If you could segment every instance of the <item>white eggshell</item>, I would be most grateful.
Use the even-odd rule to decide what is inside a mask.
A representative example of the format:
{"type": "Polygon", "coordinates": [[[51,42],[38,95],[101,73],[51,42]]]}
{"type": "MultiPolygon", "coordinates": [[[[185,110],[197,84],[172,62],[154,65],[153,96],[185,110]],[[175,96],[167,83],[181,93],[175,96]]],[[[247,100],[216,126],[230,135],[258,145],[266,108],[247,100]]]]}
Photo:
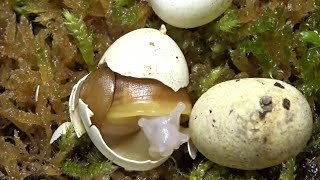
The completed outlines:
{"type": "Polygon", "coordinates": [[[165,34],[165,28],[161,31],[150,28],[142,28],[130,32],[121,37],[112,44],[107,50],[98,64],[106,63],[110,69],[124,76],[129,76],[139,78],[148,78],[155,79],[161,82],[176,91],[188,85],[189,81],[189,72],[185,58],[182,52],[178,46],[169,36],[165,34]]]}
{"type": "MultiPolygon", "coordinates": [[[[116,152],[105,143],[104,139],[103,139],[99,130],[96,126],[92,124],[90,119],[93,115],[93,113],[88,107],[88,105],[84,103],[81,99],[79,99],[78,106],[80,115],[85,128],[91,140],[101,153],[110,160],[114,163],[125,169],[129,171],[147,171],[159,166],[167,160],[170,156],[165,157],[155,160],[147,159],[143,160],[131,159],[127,158],[116,152]]],[[[139,139],[147,141],[143,132],[144,131],[139,131],[138,133],[132,136],[128,142],[134,142],[139,146],[140,141],[139,139]]],[[[126,149],[128,153],[123,154],[130,154],[130,151],[134,151],[129,147],[136,146],[134,145],[129,145],[126,149]]]]}
{"type": "Polygon", "coordinates": [[[215,19],[223,13],[231,4],[233,0],[148,0],[154,11],[161,19],[171,25],[182,28],[192,28],[196,27],[201,26],[210,22],[215,19]]]}
{"type": "Polygon", "coordinates": [[[55,131],[52,136],[50,140],[50,144],[52,144],[54,142],[64,134],[66,134],[68,127],[69,129],[72,125],[72,123],[70,122],[65,122],[59,126],[55,131]]]}
{"type": "Polygon", "coordinates": [[[210,160],[221,165],[233,168],[248,170],[260,169],[276,165],[296,155],[303,150],[311,135],[313,122],[311,109],[308,103],[302,94],[294,87],[284,82],[278,80],[258,78],[251,78],[247,79],[233,80],[221,83],[211,88],[198,99],[193,108],[189,123],[191,139],[199,151],[210,160]]]}
{"type": "MultiPolygon", "coordinates": [[[[111,161],[129,171],[143,171],[150,170],[159,166],[165,162],[170,156],[166,157],[161,157],[157,159],[136,159],[137,153],[134,152],[134,149],[144,149],[140,147],[145,147],[146,154],[148,154],[147,151],[149,144],[147,139],[142,131],[136,134],[131,136],[126,142],[121,144],[117,147],[112,148],[108,146],[102,137],[97,127],[91,123],[90,117],[92,117],[93,113],[83,101],[79,98],[80,88],[85,80],[89,74],[88,75],[79,80],[72,90],[69,102],[70,119],[73,126],[78,137],[82,136],[85,133],[87,133],[91,140],[101,153],[111,161]]],[[[65,127],[59,127],[60,130],[55,132],[54,141],[59,135],[60,137],[62,132],[65,127]]]]}
{"type": "Polygon", "coordinates": [[[82,78],[73,86],[69,100],[69,109],[70,119],[76,133],[77,137],[80,137],[87,132],[81,120],[77,106],[78,106],[78,102],[79,96],[80,91],[78,91],[78,87],[82,87],[81,86],[89,74],[82,78]]]}

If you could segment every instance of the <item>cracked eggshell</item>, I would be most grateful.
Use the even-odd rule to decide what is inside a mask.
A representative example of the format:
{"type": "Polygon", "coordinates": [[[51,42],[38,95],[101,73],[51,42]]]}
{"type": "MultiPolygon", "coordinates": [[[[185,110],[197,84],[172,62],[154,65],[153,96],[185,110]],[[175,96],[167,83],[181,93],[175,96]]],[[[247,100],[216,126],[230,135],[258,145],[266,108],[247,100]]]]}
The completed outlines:
{"type": "MultiPolygon", "coordinates": [[[[141,157],[137,154],[134,153],[136,149],[140,149],[144,150],[147,155],[148,151],[149,144],[143,132],[144,131],[140,131],[123,142],[120,143],[115,146],[108,146],[104,140],[99,130],[96,126],[91,123],[91,116],[93,116],[93,112],[89,109],[87,104],[86,104],[79,98],[80,88],[85,80],[89,74],[78,81],[78,83],[73,87],[70,98],[69,103],[69,109],[71,122],[73,126],[78,137],[80,137],[86,132],[91,140],[101,153],[111,161],[129,171],[145,171],[150,170],[159,166],[165,162],[170,156],[156,159],[141,157]]],[[[55,132],[56,135],[53,137],[52,141],[56,140],[58,135],[59,137],[62,132],[64,127],[59,127],[60,131],[55,132]]]]}
{"type": "Polygon", "coordinates": [[[232,0],[200,0],[202,1],[196,0],[148,0],[154,11],[161,19],[171,25],[182,28],[192,28],[196,27],[201,26],[210,22],[215,19],[223,13],[226,9],[230,7],[232,0]]]}
{"type": "Polygon", "coordinates": [[[260,169],[276,165],[296,155],[304,149],[311,135],[313,122],[311,109],[305,97],[294,87],[284,82],[278,80],[259,78],[249,78],[223,82],[211,88],[198,99],[193,108],[189,123],[191,139],[199,151],[210,160],[218,164],[229,167],[246,170],[260,169]]]}
{"type": "Polygon", "coordinates": [[[125,76],[129,76],[139,78],[146,78],[155,79],[161,82],[176,91],[188,85],[189,81],[189,72],[185,58],[182,52],[176,43],[167,34],[164,25],[160,31],[152,28],[144,28],[135,30],[128,33],[116,40],[107,50],[98,64],[106,63],[111,70],[125,76]]]}
{"type": "Polygon", "coordinates": [[[79,99],[78,106],[80,115],[82,119],[83,124],[91,140],[101,153],[111,161],[129,171],[147,171],[159,166],[165,162],[170,156],[165,157],[157,159],[141,159],[134,154],[134,149],[140,148],[142,146],[146,146],[146,154],[147,152],[147,147],[149,146],[148,141],[144,135],[143,131],[139,131],[139,132],[132,136],[119,146],[124,146],[120,147],[115,146],[112,148],[107,145],[102,136],[99,130],[96,126],[91,123],[90,117],[93,116],[93,113],[83,101],[79,99]],[[130,157],[132,158],[125,158],[130,157]]]}
{"type": "Polygon", "coordinates": [[[88,73],[87,75],[80,79],[73,87],[70,95],[69,102],[69,109],[70,119],[76,133],[77,137],[80,137],[87,132],[81,120],[81,118],[78,109],[78,102],[80,94],[80,89],[78,92],[78,87],[81,87],[86,78],[90,75],[88,73]]]}

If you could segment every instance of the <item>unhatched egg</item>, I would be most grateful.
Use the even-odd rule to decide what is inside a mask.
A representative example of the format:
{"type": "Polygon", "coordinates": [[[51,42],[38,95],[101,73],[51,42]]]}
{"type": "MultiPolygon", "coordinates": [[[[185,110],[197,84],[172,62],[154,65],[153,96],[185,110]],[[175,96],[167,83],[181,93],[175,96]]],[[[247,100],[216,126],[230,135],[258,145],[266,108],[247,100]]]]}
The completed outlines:
{"type": "Polygon", "coordinates": [[[154,11],[162,20],[171,25],[182,28],[192,28],[196,27],[201,26],[210,22],[215,19],[223,13],[231,4],[233,0],[148,0],[154,11]]]}
{"type": "Polygon", "coordinates": [[[312,127],[312,115],[310,107],[303,95],[294,87],[284,82],[272,79],[254,78],[243,79],[227,81],[214,86],[201,96],[195,104],[192,111],[189,123],[191,140],[201,153],[209,159],[218,164],[228,167],[247,170],[260,169],[276,165],[293,157],[303,150],[311,135],[312,127]]]}

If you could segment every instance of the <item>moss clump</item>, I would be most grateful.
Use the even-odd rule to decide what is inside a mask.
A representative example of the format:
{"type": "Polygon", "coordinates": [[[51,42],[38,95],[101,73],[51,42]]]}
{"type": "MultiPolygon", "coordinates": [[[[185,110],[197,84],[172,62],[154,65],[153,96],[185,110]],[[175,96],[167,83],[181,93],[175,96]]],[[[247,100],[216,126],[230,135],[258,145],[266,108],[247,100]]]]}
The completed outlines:
{"type": "Polygon", "coordinates": [[[86,160],[79,161],[75,160],[70,160],[68,159],[63,162],[61,167],[62,171],[68,175],[73,177],[86,178],[102,177],[107,178],[111,176],[111,175],[118,167],[113,165],[111,161],[108,160],[103,156],[101,154],[97,149],[93,149],[87,154],[85,158],[86,160]]]}
{"type": "Polygon", "coordinates": [[[213,163],[210,161],[203,161],[198,164],[198,165],[190,174],[189,180],[196,180],[203,179],[208,172],[213,166],[213,163]]]}
{"type": "Polygon", "coordinates": [[[133,0],[116,0],[112,3],[111,8],[110,8],[106,11],[107,15],[120,22],[122,26],[125,26],[130,28],[139,26],[139,24],[145,23],[146,19],[150,13],[150,9],[148,5],[144,3],[139,2],[139,3],[133,0]]]}
{"type": "Polygon", "coordinates": [[[89,33],[85,24],[82,20],[78,18],[73,14],[67,11],[64,11],[63,13],[65,20],[64,22],[67,28],[74,37],[78,42],[78,46],[82,55],[82,56],[88,67],[89,71],[93,71],[96,69],[95,66],[93,50],[93,45],[92,43],[93,39],[91,33],[89,33]]]}

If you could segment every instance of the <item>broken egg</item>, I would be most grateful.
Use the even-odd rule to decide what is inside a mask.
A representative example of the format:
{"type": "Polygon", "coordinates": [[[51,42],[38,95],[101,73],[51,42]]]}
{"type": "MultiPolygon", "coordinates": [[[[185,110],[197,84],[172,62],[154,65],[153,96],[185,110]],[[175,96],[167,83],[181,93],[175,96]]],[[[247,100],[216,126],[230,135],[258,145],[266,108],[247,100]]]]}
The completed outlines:
{"type": "Polygon", "coordinates": [[[200,0],[202,1],[196,0],[148,0],[151,6],[154,11],[162,20],[171,25],[176,27],[183,28],[192,28],[204,25],[212,21],[222,14],[226,9],[230,7],[232,0],[200,0]]]}
{"type": "Polygon", "coordinates": [[[189,84],[188,68],[184,57],[180,49],[170,37],[165,34],[165,27],[162,27],[161,31],[149,28],[144,28],[133,31],[121,37],[110,46],[99,63],[99,68],[81,79],[73,88],[69,102],[70,119],[78,136],[87,133],[92,141],[102,154],[116,164],[128,170],[143,171],[152,169],[159,166],[168,159],[174,150],[190,139],[186,129],[179,125],[189,119],[191,111],[191,103],[185,87],[189,84]]]}
{"type": "Polygon", "coordinates": [[[132,31],[121,37],[110,46],[103,56],[98,65],[106,64],[111,70],[120,74],[120,75],[138,78],[148,78],[157,80],[176,91],[187,86],[189,83],[189,72],[185,58],[181,50],[174,40],[166,34],[166,29],[163,24],[159,30],[148,28],[144,28],[132,31]]]}
{"type": "Polygon", "coordinates": [[[311,109],[305,97],[294,87],[284,82],[279,80],[260,78],[248,78],[228,81],[218,84],[211,88],[199,98],[193,107],[189,122],[190,134],[191,139],[196,148],[206,157],[217,164],[237,169],[250,170],[261,169],[276,165],[285,161],[301,152],[306,145],[311,135],[313,122],[311,109]]]}

